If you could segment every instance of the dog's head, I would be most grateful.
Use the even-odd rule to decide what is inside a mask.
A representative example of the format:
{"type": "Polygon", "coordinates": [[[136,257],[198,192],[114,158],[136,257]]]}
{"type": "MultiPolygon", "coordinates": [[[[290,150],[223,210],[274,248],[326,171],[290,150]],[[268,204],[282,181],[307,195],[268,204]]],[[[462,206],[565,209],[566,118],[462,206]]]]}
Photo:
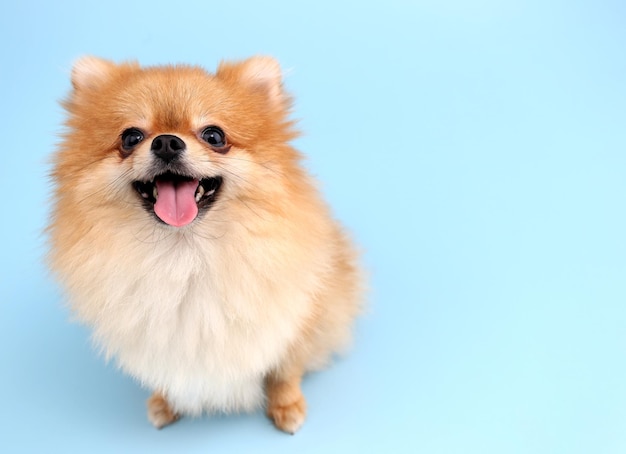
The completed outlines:
{"type": "Polygon", "coordinates": [[[283,188],[290,172],[297,167],[298,155],[287,143],[296,135],[288,118],[290,101],[283,91],[280,66],[270,57],[256,57],[237,63],[222,63],[214,75],[196,67],[185,66],[141,67],[134,63],[119,64],[86,56],[76,63],[72,72],[73,91],[64,105],[69,112],[68,127],[54,170],[59,196],[73,204],[86,215],[93,214],[96,207],[103,208],[112,216],[130,218],[147,217],[161,226],[183,227],[202,220],[206,213],[229,201],[272,203],[283,188]]]}

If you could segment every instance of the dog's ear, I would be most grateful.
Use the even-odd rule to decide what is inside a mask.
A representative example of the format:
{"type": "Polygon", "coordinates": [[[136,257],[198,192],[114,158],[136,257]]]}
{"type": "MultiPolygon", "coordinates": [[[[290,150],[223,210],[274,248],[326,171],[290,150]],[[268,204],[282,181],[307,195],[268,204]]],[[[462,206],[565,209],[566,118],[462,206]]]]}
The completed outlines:
{"type": "Polygon", "coordinates": [[[96,88],[106,81],[112,74],[116,67],[115,63],[103,59],[91,56],[83,56],[74,63],[71,75],[71,81],[74,88],[77,91],[96,88]]]}
{"type": "Polygon", "coordinates": [[[269,102],[276,107],[282,107],[287,99],[283,91],[282,80],[282,72],[279,64],[274,58],[266,56],[256,56],[239,62],[221,62],[216,73],[216,77],[229,82],[233,82],[244,85],[249,89],[264,95],[269,102]]]}

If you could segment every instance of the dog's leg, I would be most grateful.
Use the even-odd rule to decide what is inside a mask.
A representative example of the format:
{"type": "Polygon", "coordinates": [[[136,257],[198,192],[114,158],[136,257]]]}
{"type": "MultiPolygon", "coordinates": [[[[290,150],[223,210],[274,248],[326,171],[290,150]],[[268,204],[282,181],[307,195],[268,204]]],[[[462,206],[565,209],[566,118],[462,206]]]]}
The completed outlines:
{"type": "Polygon", "coordinates": [[[268,417],[272,419],[276,427],[281,430],[290,434],[294,434],[302,425],[305,419],[306,413],[306,402],[300,387],[303,371],[299,369],[290,371],[288,374],[281,374],[275,373],[271,374],[266,378],[267,410],[268,417]]]}
{"type": "Polygon", "coordinates": [[[165,398],[161,393],[154,392],[147,401],[148,415],[149,420],[158,430],[170,424],[176,422],[180,416],[173,411],[165,398]]]}

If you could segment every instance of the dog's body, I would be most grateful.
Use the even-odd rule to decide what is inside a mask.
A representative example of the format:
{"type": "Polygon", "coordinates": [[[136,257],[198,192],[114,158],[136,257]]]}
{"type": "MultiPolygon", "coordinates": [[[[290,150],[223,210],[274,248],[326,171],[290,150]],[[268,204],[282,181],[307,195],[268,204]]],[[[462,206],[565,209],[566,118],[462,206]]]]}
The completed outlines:
{"type": "Polygon", "coordinates": [[[346,345],[361,299],[360,274],[352,246],[320,198],[312,182],[299,165],[299,154],[287,144],[295,136],[288,118],[289,101],[282,91],[280,69],[273,59],[257,57],[237,64],[222,64],[214,76],[192,67],[160,67],[143,69],[134,64],[117,65],[94,58],[81,59],[72,70],[73,91],[65,106],[69,113],[68,130],[55,163],[56,198],[51,225],[51,265],[66,288],[75,314],[94,328],[94,336],[108,357],[114,357],[122,368],[156,392],[148,402],[149,418],[157,428],[174,421],[181,414],[198,414],[203,411],[249,411],[267,402],[267,412],[280,429],[293,433],[302,425],[306,404],[300,390],[300,379],[306,371],[325,365],[332,354],[346,345]]]}

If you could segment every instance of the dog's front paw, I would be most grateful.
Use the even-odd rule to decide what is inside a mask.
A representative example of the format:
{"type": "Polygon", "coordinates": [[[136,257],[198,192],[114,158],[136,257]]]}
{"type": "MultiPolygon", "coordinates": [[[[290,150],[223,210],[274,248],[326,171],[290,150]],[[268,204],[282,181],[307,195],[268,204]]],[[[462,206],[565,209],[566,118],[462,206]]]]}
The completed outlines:
{"type": "Polygon", "coordinates": [[[267,414],[273,421],[277,428],[285,432],[293,435],[303,425],[306,415],[306,402],[303,395],[299,394],[298,398],[290,404],[284,405],[278,405],[275,403],[270,403],[267,410],[267,414]]]}
{"type": "Polygon", "coordinates": [[[269,407],[267,411],[268,415],[272,420],[277,428],[292,435],[295,434],[302,425],[306,416],[306,402],[303,397],[301,394],[300,399],[288,405],[280,405],[269,407]]]}
{"type": "Polygon", "coordinates": [[[162,428],[177,421],[181,417],[173,411],[164,397],[159,393],[153,393],[151,397],[148,399],[147,404],[148,412],[147,412],[149,421],[158,429],[162,428]]]}

